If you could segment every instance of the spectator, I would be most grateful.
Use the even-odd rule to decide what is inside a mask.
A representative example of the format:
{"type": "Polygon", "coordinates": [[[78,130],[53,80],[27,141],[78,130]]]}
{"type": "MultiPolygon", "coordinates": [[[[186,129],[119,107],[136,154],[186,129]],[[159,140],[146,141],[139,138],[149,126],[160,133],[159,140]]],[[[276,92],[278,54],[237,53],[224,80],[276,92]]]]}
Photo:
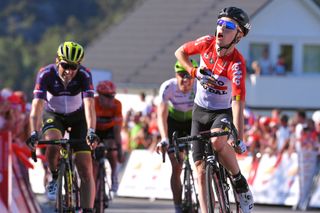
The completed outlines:
{"type": "Polygon", "coordinates": [[[271,122],[273,122],[277,125],[281,124],[280,123],[280,118],[281,110],[280,110],[276,108],[272,110],[271,113],[271,122]]]}
{"type": "Polygon", "coordinates": [[[312,116],[312,120],[314,121],[315,131],[316,131],[318,135],[318,139],[320,140],[320,110],[316,111],[315,111],[312,116]]]}
{"type": "Polygon", "coordinates": [[[254,157],[259,153],[260,156],[261,152],[261,148],[260,144],[261,136],[261,131],[259,127],[259,119],[255,119],[253,124],[250,129],[247,130],[245,134],[245,140],[247,143],[249,154],[254,157]]]}
{"type": "Polygon", "coordinates": [[[302,129],[299,141],[301,144],[300,149],[298,152],[298,158],[299,190],[299,199],[297,204],[294,208],[296,209],[307,210],[311,197],[312,193],[312,189],[317,183],[313,183],[314,177],[318,172],[319,167],[317,163],[317,159],[319,155],[318,146],[319,146],[319,142],[315,128],[314,123],[312,119],[306,119],[302,129]]]}
{"type": "Polygon", "coordinates": [[[139,101],[134,104],[134,106],[133,110],[136,112],[141,112],[142,114],[142,116],[147,116],[150,112],[151,108],[150,104],[146,101],[146,94],[143,92],[142,91],[139,95],[139,101]]]}
{"type": "Polygon", "coordinates": [[[155,112],[151,112],[150,117],[150,119],[148,123],[148,140],[149,140],[148,144],[150,144],[149,147],[149,148],[151,151],[155,150],[157,144],[160,139],[161,139],[158,127],[157,120],[157,113],[155,112]]]}
{"type": "Polygon", "coordinates": [[[299,110],[295,113],[295,117],[294,118],[296,123],[295,132],[295,149],[298,153],[300,151],[301,145],[301,141],[302,133],[303,129],[306,124],[306,115],[305,111],[301,110],[299,110]]]}
{"type": "Polygon", "coordinates": [[[260,150],[261,154],[267,153],[271,155],[272,154],[274,154],[275,148],[274,143],[275,145],[275,133],[273,129],[272,128],[271,129],[272,125],[270,125],[271,121],[271,118],[267,116],[261,116],[259,120],[259,126],[261,135],[260,136],[260,150]]]}
{"type": "Polygon", "coordinates": [[[8,103],[6,99],[1,95],[0,96],[0,130],[2,130],[6,128],[6,120],[8,119],[6,119],[8,115],[10,108],[8,103]]]}
{"type": "Polygon", "coordinates": [[[262,53],[262,57],[259,59],[259,63],[261,70],[261,75],[268,75],[272,74],[272,64],[270,59],[269,58],[269,53],[268,48],[265,48],[262,53]]]}
{"type": "Polygon", "coordinates": [[[283,54],[280,54],[278,57],[278,58],[277,62],[275,66],[275,70],[274,70],[276,75],[285,75],[286,70],[285,63],[285,59],[283,54]]]}
{"type": "Polygon", "coordinates": [[[148,146],[145,139],[146,137],[144,130],[144,124],[142,121],[142,113],[140,112],[136,112],[133,116],[133,123],[132,127],[129,131],[129,144],[130,150],[139,149],[146,149],[148,146]]]}
{"type": "Polygon", "coordinates": [[[285,114],[281,116],[280,121],[280,125],[276,133],[277,143],[277,152],[278,154],[282,154],[288,147],[290,140],[290,130],[288,124],[289,117],[285,114]]]}
{"type": "Polygon", "coordinates": [[[259,63],[260,62],[256,60],[251,63],[252,74],[257,75],[255,76],[260,76],[261,74],[261,67],[259,63]]]}

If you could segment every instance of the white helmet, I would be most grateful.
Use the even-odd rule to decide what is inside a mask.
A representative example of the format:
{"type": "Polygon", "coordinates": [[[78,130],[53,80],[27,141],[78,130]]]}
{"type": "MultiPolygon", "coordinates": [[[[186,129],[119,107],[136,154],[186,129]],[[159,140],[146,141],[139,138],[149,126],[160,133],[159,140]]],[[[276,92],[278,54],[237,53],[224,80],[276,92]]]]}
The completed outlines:
{"type": "Polygon", "coordinates": [[[320,123],[320,110],[318,110],[314,112],[312,116],[312,120],[317,124],[320,123]]]}

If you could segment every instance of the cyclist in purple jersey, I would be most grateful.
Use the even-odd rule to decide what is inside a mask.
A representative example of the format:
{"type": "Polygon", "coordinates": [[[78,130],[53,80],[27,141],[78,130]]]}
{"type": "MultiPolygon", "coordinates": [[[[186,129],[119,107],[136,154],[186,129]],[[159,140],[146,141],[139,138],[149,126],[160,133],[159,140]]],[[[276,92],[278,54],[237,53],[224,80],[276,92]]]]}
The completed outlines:
{"type": "MultiPolygon", "coordinates": [[[[61,44],[58,48],[57,52],[56,63],[46,66],[38,72],[30,116],[30,125],[31,135],[27,141],[30,148],[34,150],[34,144],[41,138],[45,140],[54,140],[63,138],[68,129],[70,139],[83,139],[83,143],[78,144],[72,147],[75,154],[75,163],[77,167],[81,181],[80,192],[80,204],[84,212],[93,212],[95,189],[92,168],[91,149],[95,148],[98,138],[95,133],[96,119],[96,115],[94,105],[94,88],[92,84],[92,77],[90,71],[80,64],[84,55],[84,49],[80,44],[68,41],[61,44]]],[[[46,157],[49,163],[49,167],[52,174],[52,180],[47,187],[47,195],[50,200],[54,200],[56,197],[58,171],[59,149],[57,146],[47,146],[46,153],[46,157]]]]}

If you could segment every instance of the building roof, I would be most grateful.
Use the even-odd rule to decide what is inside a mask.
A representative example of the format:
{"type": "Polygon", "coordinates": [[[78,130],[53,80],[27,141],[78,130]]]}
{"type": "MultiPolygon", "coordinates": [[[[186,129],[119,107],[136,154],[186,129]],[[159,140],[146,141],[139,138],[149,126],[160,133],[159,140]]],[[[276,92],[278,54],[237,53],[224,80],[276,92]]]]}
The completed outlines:
{"type": "Polygon", "coordinates": [[[183,43],[207,34],[212,34],[214,30],[216,17],[220,9],[229,6],[236,6],[245,10],[250,17],[255,14],[272,0],[243,0],[239,1],[235,0],[200,0],[196,1],[192,0],[145,0],[142,5],[138,7],[125,18],[121,23],[102,34],[87,47],[84,64],[92,69],[107,70],[112,72],[112,80],[117,84],[118,88],[145,88],[147,89],[158,88],[162,82],[174,76],[173,66],[176,60],[174,53],[177,48],[183,43]]]}

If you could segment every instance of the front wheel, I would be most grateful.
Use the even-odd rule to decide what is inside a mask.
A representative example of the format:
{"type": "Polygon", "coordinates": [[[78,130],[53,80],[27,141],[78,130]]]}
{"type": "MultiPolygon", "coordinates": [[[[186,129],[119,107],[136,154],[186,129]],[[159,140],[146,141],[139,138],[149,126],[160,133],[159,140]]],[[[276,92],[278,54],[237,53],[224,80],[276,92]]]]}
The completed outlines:
{"type": "Polygon", "coordinates": [[[234,184],[233,184],[231,176],[228,174],[226,174],[225,183],[224,181],[226,191],[227,193],[228,202],[230,205],[228,206],[229,212],[234,213],[240,213],[240,204],[238,194],[236,193],[234,184]]]}
{"type": "Polygon", "coordinates": [[[213,168],[213,165],[209,164],[207,164],[206,169],[206,189],[207,197],[206,195],[207,200],[207,204],[208,212],[211,213],[217,212],[222,213],[228,213],[226,206],[226,199],[222,182],[220,181],[220,177],[218,172],[213,168]],[[217,209],[214,208],[217,207],[217,209]]]}
{"type": "Polygon", "coordinates": [[[57,182],[56,207],[58,213],[63,213],[65,209],[66,208],[67,208],[69,204],[68,199],[68,190],[67,183],[68,179],[66,176],[66,164],[62,162],[61,161],[59,168],[59,170],[57,182]]]}
{"type": "Polygon", "coordinates": [[[73,174],[73,185],[72,183],[73,189],[72,188],[73,194],[73,205],[74,205],[76,210],[79,210],[80,208],[80,188],[79,184],[80,178],[78,173],[76,169],[74,167],[73,174]]]}
{"type": "Polygon", "coordinates": [[[199,209],[199,204],[197,195],[194,183],[194,180],[191,168],[187,166],[184,171],[183,188],[183,193],[182,208],[182,212],[185,213],[197,213],[199,209]]]}

